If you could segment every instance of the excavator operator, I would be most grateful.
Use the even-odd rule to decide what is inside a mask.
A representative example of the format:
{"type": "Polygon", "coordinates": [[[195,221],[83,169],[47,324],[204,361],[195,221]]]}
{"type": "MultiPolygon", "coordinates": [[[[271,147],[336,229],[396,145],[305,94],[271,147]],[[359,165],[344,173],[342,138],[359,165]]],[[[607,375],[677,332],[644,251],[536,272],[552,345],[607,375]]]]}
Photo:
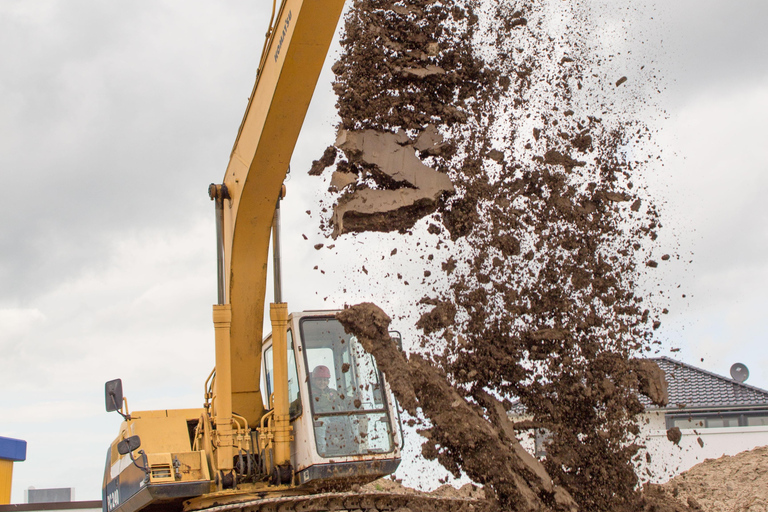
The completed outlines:
{"type": "Polygon", "coordinates": [[[312,394],[314,402],[314,411],[317,413],[331,412],[337,410],[341,404],[337,391],[329,386],[331,375],[329,368],[323,365],[318,365],[313,370],[311,376],[312,394]]]}

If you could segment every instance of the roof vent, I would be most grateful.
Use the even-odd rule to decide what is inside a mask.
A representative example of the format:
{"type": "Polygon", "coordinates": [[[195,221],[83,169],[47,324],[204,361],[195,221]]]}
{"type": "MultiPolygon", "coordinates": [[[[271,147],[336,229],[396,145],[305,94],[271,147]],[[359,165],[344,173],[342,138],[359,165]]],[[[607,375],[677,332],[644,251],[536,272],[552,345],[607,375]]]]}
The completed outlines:
{"type": "Polygon", "coordinates": [[[744,382],[749,378],[749,372],[747,366],[742,363],[736,363],[731,366],[730,370],[730,374],[732,379],[740,383],[744,382]]]}

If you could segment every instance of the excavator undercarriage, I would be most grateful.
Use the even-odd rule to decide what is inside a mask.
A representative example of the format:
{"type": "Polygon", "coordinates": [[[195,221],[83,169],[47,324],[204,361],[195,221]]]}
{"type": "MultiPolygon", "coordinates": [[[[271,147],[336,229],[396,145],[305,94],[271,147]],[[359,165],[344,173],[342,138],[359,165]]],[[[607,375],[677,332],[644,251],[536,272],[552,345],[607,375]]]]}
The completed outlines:
{"type": "MultiPolygon", "coordinates": [[[[266,498],[205,508],[205,512],[292,512],[319,511],[357,512],[396,511],[406,509],[416,512],[482,512],[489,509],[487,501],[470,498],[460,498],[437,496],[431,496],[427,494],[403,494],[384,492],[361,493],[349,491],[350,492],[334,492],[305,495],[266,498]]],[[[185,511],[202,510],[185,508],[185,511]]]]}

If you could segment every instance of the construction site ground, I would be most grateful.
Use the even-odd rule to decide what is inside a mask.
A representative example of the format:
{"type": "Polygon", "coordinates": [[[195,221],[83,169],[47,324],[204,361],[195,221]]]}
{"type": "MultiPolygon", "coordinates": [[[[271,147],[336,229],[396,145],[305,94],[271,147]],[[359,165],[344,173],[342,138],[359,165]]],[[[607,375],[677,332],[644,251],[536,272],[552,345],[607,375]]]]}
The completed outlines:
{"type": "Polygon", "coordinates": [[[768,446],[764,446],[732,456],[726,456],[716,459],[708,459],[659,487],[668,495],[694,508],[708,512],[761,512],[768,511],[768,446]]]}
{"type": "MultiPolygon", "coordinates": [[[[648,487],[654,494],[659,494],[681,505],[706,512],[768,512],[768,445],[731,456],[726,455],[717,459],[707,459],[662,485],[648,487]]],[[[485,496],[482,488],[472,484],[467,484],[458,489],[450,485],[443,485],[431,492],[425,493],[404,486],[389,478],[383,478],[360,488],[360,493],[381,493],[430,496],[466,500],[477,500],[481,503],[485,496]]]]}
{"type": "MultiPolygon", "coordinates": [[[[648,499],[642,511],[663,512],[689,510],[708,512],[768,512],[768,447],[761,447],[732,456],[726,456],[716,459],[708,459],[662,485],[649,485],[643,490],[648,499]]],[[[485,498],[483,487],[472,484],[466,484],[459,488],[446,484],[430,492],[424,492],[404,486],[396,480],[386,477],[363,486],[355,486],[351,491],[339,493],[328,493],[297,498],[289,497],[259,500],[210,508],[205,512],[330,511],[347,512],[378,511],[409,512],[478,512],[495,509],[485,498]]]]}
{"type": "MultiPolygon", "coordinates": [[[[716,459],[708,459],[662,485],[654,485],[647,488],[654,494],[659,494],[669,499],[664,501],[675,502],[692,509],[707,512],[768,512],[768,446],[743,452],[733,456],[726,456],[716,459]]],[[[444,485],[427,494],[404,486],[389,478],[383,478],[360,488],[361,493],[385,493],[409,495],[423,495],[443,498],[484,500],[483,489],[471,483],[458,488],[448,485],[444,485]]]]}

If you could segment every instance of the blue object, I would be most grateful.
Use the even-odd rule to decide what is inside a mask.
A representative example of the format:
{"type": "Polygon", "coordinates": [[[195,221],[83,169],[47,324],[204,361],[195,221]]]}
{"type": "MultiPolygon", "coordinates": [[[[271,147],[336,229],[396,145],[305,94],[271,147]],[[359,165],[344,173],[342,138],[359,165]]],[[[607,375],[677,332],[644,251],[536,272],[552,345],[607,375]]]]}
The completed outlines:
{"type": "Polygon", "coordinates": [[[27,443],[26,441],[10,438],[0,436],[0,459],[15,461],[24,461],[26,458],[26,453],[27,443]]]}

